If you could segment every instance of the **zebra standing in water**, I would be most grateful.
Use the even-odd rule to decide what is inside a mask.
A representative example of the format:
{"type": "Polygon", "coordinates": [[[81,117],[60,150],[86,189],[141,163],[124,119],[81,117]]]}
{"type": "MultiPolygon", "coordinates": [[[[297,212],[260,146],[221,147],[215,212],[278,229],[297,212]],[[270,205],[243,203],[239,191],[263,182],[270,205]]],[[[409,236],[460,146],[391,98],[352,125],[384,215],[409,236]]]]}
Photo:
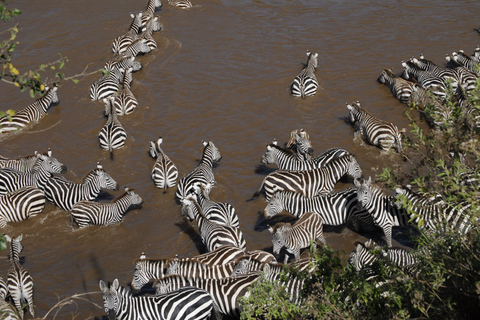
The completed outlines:
{"type": "Polygon", "coordinates": [[[125,57],[121,55],[116,55],[105,64],[104,69],[109,72],[115,69],[120,70],[120,69],[127,70],[132,67],[132,72],[138,71],[142,69],[142,65],[141,62],[134,60],[137,58],[132,56],[128,57],[125,57]]]}
{"type": "Polygon", "coordinates": [[[92,84],[90,88],[90,97],[92,101],[101,100],[109,97],[115,94],[119,91],[120,87],[120,83],[122,76],[123,71],[114,67],[113,69],[108,71],[103,77],[92,84]]]}
{"type": "Polygon", "coordinates": [[[141,255],[140,259],[136,259],[134,262],[135,267],[131,284],[133,290],[137,291],[141,290],[143,286],[152,280],[163,278],[165,275],[165,271],[166,267],[170,261],[170,259],[147,259],[145,255],[141,255]]]}
{"type": "Polygon", "coordinates": [[[92,201],[99,195],[102,188],[113,190],[118,190],[119,187],[117,183],[103,168],[98,162],[96,168],[89,172],[83,179],[83,183],[76,183],[67,180],[63,177],[55,176],[48,179],[45,189],[45,195],[48,201],[56,205],[66,211],[71,211],[74,204],[82,200],[92,201]]]}
{"type": "Polygon", "coordinates": [[[413,62],[407,61],[409,62],[401,62],[404,69],[401,76],[407,80],[416,80],[419,85],[429,90],[436,96],[442,99],[446,97],[447,83],[445,79],[440,77],[436,75],[431,72],[422,70],[416,66],[413,62]]]}
{"type": "Polygon", "coordinates": [[[10,303],[6,301],[8,297],[9,293],[8,290],[7,285],[1,277],[0,278],[0,319],[5,320],[19,320],[21,319],[17,313],[15,306],[14,306],[10,303]]]}
{"type": "Polygon", "coordinates": [[[8,289],[19,315],[23,320],[24,313],[23,309],[27,303],[30,314],[35,317],[33,295],[34,285],[32,277],[29,273],[20,263],[20,259],[19,255],[23,248],[21,243],[22,239],[22,235],[15,238],[12,238],[7,235],[5,235],[6,240],[10,243],[10,267],[8,272],[7,283],[8,289]]]}
{"type": "Polygon", "coordinates": [[[297,77],[296,77],[291,85],[291,91],[293,96],[305,98],[305,96],[310,96],[315,94],[317,90],[318,86],[318,82],[315,74],[315,70],[317,67],[317,63],[318,53],[312,53],[309,51],[307,51],[307,62],[304,68],[297,77]]]}
{"type": "Polygon", "coordinates": [[[458,52],[453,52],[451,56],[455,62],[463,66],[472,72],[478,75],[479,71],[476,69],[476,65],[479,63],[467,55],[461,50],[458,52]]]}
{"type": "MultiPolygon", "coordinates": [[[[287,252],[293,254],[297,261],[300,257],[300,250],[311,245],[312,241],[320,241],[324,244],[327,244],[323,234],[323,227],[322,218],[317,214],[313,212],[306,213],[292,225],[289,223],[278,223],[273,227],[268,228],[272,234],[273,252],[278,255],[283,247],[285,247],[287,252]]],[[[285,254],[284,263],[287,263],[289,255],[285,254]]],[[[313,242],[313,249],[316,250],[316,243],[313,242]]]]}
{"type": "Polygon", "coordinates": [[[113,149],[118,149],[124,146],[125,142],[127,138],[127,133],[121,124],[114,109],[113,103],[114,97],[109,97],[108,99],[104,99],[105,107],[105,113],[108,117],[106,123],[99,133],[98,137],[101,148],[105,150],[109,150],[110,154],[110,158],[113,159],[113,149]]]}
{"type": "Polygon", "coordinates": [[[167,188],[171,188],[175,186],[177,182],[178,176],[178,170],[173,162],[164,152],[161,147],[163,140],[161,136],[156,143],[154,141],[150,141],[150,148],[149,152],[150,156],[156,160],[151,172],[151,177],[155,184],[157,188],[164,189],[164,193],[166,193],[167,188]]]}
{"type": "Polygon", "coordinates": [[[132,21],[128,31],[123,35],[115,38],[112,44],[112,50],[114,54],[122,54],[126,51],[127,47],[131,44],[136,40],[139,39],[139,34],[142,30],[141,31],[142,23],[142,12],[130,15],[133,20],[132,21]]]}
{"type": "Polygon", "coordinates": [[[412,101],[412,93],[417,89],[418,85],[415,83],[402,78],[393,73],[392,69],[384,69],[377,80],[378,82],[386,85],[391,91],[396,98],[401,102],[405,104],[415,103],[415,101],[412,101]]]}
{"type": "Polygon", "coordinates": [[[103,295],[105,311],[110,319],[127,320],[138,319],[177,320],[209,320],[214,312],[214,302],[209,293],[204,290],[196,288],[183,288],[163,295],[155,296],[134,296],[124,288],[119,285],[118,279],[115,279],[112,284],[107,286],[104,281],[100,280],[99,285],[103,295]]]}
{"type": "Polygon", "coordinates": [[[155,18],[155,11],[163,6],[161,0],[148,0],[147,2],[146,9],[142,14],[142,30],[146,29],[146,24],[151,20],[155,18]]]}
{"type": "MultiPolygon", "coordinates": [[[[220,161],[221,155],[217,147],[210,141],[208,142],[202,141],[204,148],[201,161],[197,167],[186,176],[179,180],[176,193],[176,198],[181,201],[186,198],[189,194],[193,194],[195,191],[193,187],[196,182],[201,183],[205,186],[209,185],[213,187],[215,183],[214,175],[212,170],[214,163],[220,161]]],[[[207,189],[206,192],[208,198],[211,189],[207,189]]]]}
{"type": "Polygon", "coordinates": [[[313,155],[313,151],[311,142],[309,134],[303,129],[296,129],[291,131],[289,140],[286,145],[286,149],[291,149],[295,151],[299,160],[310,160],[313,155]]]}
{"type": "Polygon", "coordinates": [[[148,53],[152,51],[148,44],[148,43],[147,39],[141,38],[139,38],[129,45],[126,50],[122,54],[122,56],[127,57],[135,57],[139,55],[139,54],[143,54],[148,53]]]}
{"type": "Polygon", "coordinates": [[[16,131],[23,128],[32,123],[37,122],[46,115],[49,108],[51,106],[58,103],[59,101],[57,94],[57,87],[50,88],[45,86],[45,94],[40,98],[35,101],[35,102],[20,110],[15,112],[14,116],[6,116],[0,117],[0,134],[2,133],[16,131]]]}
{"type": "Polygon", "coordinates": [[[0,156],[0,170],[4,168],[7,168],[23,172],[28,172],[32,170],[34,165],[37,160],[37,152],[36,152],[32,155],[31,155],[19,157],[15,159],[10,159],[3,157],[0,156]]]}
{"type": "Polygon", "coordinates": [[[159,17],[155,16],[154,18],[150,19],[147,21],[143,32],[141,35],[146,41],[147,45],[152,51],[157,48],[157,44],[154,38],[153,37],[153,32],[159,31],[161,30],[163,26],[162,25],[159,21],[159,17]]]}
{"type": "Polygon", "coordinates": [[[138,108],[138,102],[131,90],[131,84],[133,80],[132,74],[133,68],[130,67],[124,71],[123,76],[121,83],[122,86],[117,93],[113,96],[114,98],[113,102],[115,111],[116,114],[121,116],[130,114],[134,111],[137,106],[138,108]]]}
{"type": "Polygon", "coordinates": [[[350,110],[349,115],[349,120],[352,125],[358,122],[360,134],[366,139],[368,143],[381,148],[382,150],[387,151],[391,148],[395,148],[398,153],[403,153],[402,144],[402,138],[397,126],[392,123],[376,118],[359,106],[361,104],[357,101],[357,103],[347,104],[347,108],[350,110]]]}
{"type": "Polygon", "coordinates": [[[36,215],[42,212],[44,208],[46,200],[43,191],[33,186],[25,186],[25,187],[2,196],[0,196],[0,228],[4,228],[8,222],[17,222],[25,220],[32,216],[36,215]]]}
{"type": "Polygon", "coordinates": [[[112,201],[112,203],[102,203],[83,200],[76,203],[72,208],[71,213],[72,221],[76,222],[79,228],[83,228],[92,225],[112,225],[122,221],[125,214],[131,206],[140,205],[143,201],[141,197],[136,193],[134,189],[125,188],[125,193],[112,201]]]}
{"type": "Polygon", "coordinates": [[[167,1],[169,5],[183,9],[193,8],[191,7],[193,7],[192,3],[188,0],[167,0],[167,1]]]}

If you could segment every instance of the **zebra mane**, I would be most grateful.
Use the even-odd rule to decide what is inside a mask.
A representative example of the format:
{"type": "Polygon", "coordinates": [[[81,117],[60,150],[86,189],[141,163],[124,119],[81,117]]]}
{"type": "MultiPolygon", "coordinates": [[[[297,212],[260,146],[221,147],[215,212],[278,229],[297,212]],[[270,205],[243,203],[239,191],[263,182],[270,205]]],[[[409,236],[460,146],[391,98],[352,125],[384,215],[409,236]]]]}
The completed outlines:
{"type": "Polygon", "coordinates": [[[130,192],[134,192],[136,190],[132,188],[125,188],[125,192],[112,200],[112,204],[113,203],[127,196],[130,192]]]}
{"type": "Polygon", "coordinates": [[[90,176],[95,174],[96,175],[97,170],[101,170],[104,171],[103,167],[101,166],[99,162],[97,162],[97,167],[88,172],[82,177],[81,181],[85,181],[86,178],[90,176]]]}
{"type": "Polygon", "coordinates": [[[159,259],[149,258],[137,258],[133,260],[132,264],[136,265],[141,262],[148,262],[159,263],[164,262],[165,264],[165,265],[173,259],[174,258],[163,258],[159,259]]]}
{"type": "Polygon", "coordinates": [[[280,151],[284,153],[291,154],[293,155],[293,153],[288,149],[282,147],[274,143],[270,143],[266,145],[270,147],[271,147],[280,151]]]}
{"type": "Polygon", "coordinates": [[[277,223],[273,228],[273,232],[271,233],[275,234],[277,231],[281,231],[283,232],[289,230],[291,230],[292,226],[290,223],[283,222],[279,222],[281,223],[277,223]]]}

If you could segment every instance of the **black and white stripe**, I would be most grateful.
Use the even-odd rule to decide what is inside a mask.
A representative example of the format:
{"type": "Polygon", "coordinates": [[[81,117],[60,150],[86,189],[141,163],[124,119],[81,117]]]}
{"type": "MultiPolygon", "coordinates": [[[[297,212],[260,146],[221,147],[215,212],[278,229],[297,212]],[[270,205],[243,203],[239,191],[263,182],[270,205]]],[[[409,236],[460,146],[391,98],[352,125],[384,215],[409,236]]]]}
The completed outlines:
{"type": "Polygon", "coordinates": [[[6,301],[9,294],[8,290],[7,285],[4,280],[0,276],[0,319],[7,320],[19,320],[21,319],[17,313],[15,306],[10,303],[11,302],[6,301]]]}
{"type": "Polygon", "coordinates": [[[140,205],[143,201],[141,197],[136,193],[134,189],[125,188],[125,193],[112,201],[112,203],[102,203],[90,201],[78,201],[73,207],[71,211],[71,218],[77,223],[79,228],[86,227],[90,225],[111,225],[122,221],[124,215],[131,206],[140,205]]]}
{"type": "Polygon", "coordinates": [[[223,245],[209,252],[202,254],[189,258],[185,258],[182,260],[195,260],[201,263],[209,266],[227,264],[231,262],[244,255],[245,255],[245,250],[236,246],[230,245],[223,245]]]}
{"type": "Polygon", "coordinates": [[[167,266],[171,259],[147,259],[143,254],[142,257],[134,261],[135,269],[134,268],[133,278],[131,283],[132,289],[138,291],[144,286],[152,280],[163,278],[165,275],[165,270],[167,266]]]}
{"type": "Polygon", "coordinates": [[[173,259],[169,263],[164,276],[175,275],[179,275],[187,278],[198,279],[196,278],[205,279],[220,279],[229,277],[232,273],[234,269],[235,262],[231,262],[227,264],[214,265],[210,266],[206,265],[195,260],[188,260],[173,259]]]}
{"type": "Polygon", "coordinates": [[[77,183],[67,180],[63,177],[59,176],[55,176],[48,179],[45,188],[45,195],[48,201],[66,211],[70,211],[76,202],[83,200],[93,201],[100,193],[102,188],[113,190],[118,190],[118,184],[103,168],[98,162],[96,168],[92,170],[82,179],[82,183],[77,183]]]}
{"type": "Polygon", "coordinates": [[[136,319],[178,320],[196,320],[211,319],[211,316],[214,312],[214,303],[212,298],[209,293],[204,290],[197,288],[183,288],[163,295],[153,296],[134,296],[127,290],[119,285],[118,279],[115,279],[111,285],[107,286],[104,281],[100,280],[99,286],[103,294],[104,306],[109,319],[127,320],[136,319]]]}
{"type": "Polygon", "coordinates": [[[150,141],[150,147],[149,152],[150,156],[156,160],[151,172],[151,177],[155,184],[157,188],[164,189],[165,194],[167,189],[176,186],[178,177],[178,170],[173,162],[164,152],[161,147],[163,140],[161,136],[156,143],[154,141],[150,141]]]}
{"type": "Polygon", "coordinates": [[[141,31],[142,25],[142,17],[143,13],[140,13],[135,14],[131,14],[132,21],[128,31],[124,34],[114,39],[112,45],[112,51],[116,54],[122,54],[126,51],[127,47],[131,44],[136,40],[140,38],[139,34],[142,30],[141,31]]]}
{"type": "Polygon", "coordinates": [[[0,134],[2,133],[16,131],[22,129],[32,123],[37,122],[46,115],[49,108],[51,106],[58,103],[59,101],[57,94],[57,87],[53,87],[51,88],[45,87],[45,94],[40,98],[35,101],[35,102],[20,110],[16,111],[14,115],[10,116],[6,116],[0,117],[0,134]]]}
{"type": "MultiPolygon", "coordinates": [[[[315,241],[320,241],[324,244],[327,244],[323,234],[323,227],[322,218],[317,213],[309,212],[311,213],[306,213],[298,220],[294,224],[286,223],[278,223],[273,227],[268,228],[272,234],[273,252],[278,255],[283,247],[285,247],[287,252],[293,254],[297,261],[300,257],[300,250],[304,248],[308,247],[312,244],[315,251],[316,245],[315,241]]],[[[288,261],[288,255],[285,254],[284,264],[288,261]]]]}
{"type": "Polygon", "coordinates": [[[455,69],[449,68],[444,66],[440,66],[434,63],[433,61],[425,59],[423,55],[418,58],[420,59],[414,58],[410,60],[415,66],[421,70],[429,72],[434,75],[443,79],[447,81],[451,81],[453,89],[454,91],[458,85],[463,85],[463,81],[460,73],[455,69]]]}
{"type": "Polygon", "coordinates": [[[46,200],[43,191],[33,186],[26,186],[20,189],[4,195],[0,195],[0,228],[4,228],[8,222],[17,222],[25,220],[32,216],[36,215],[42,212],[44,208],[46,200]]]}
{"type": "Polygon", "coordinates": [[[313,155],[313,150],[309,134],[303,129],[296,129],[291,131],[289,140],[286,145],[286,148],[292,150],[296,153],[299,160],[306,160],[310,159],[313,155]]]}
{"type": "Polygon", "coordinates": [[[318,81],[315,75],[315,70],[317,67],[317,61],[318,53],[312,53],[309,51],[307,51],[307,62],[304,68],[297,77],[296,77],[291,85],[291,92],[293,96],[305,98],[306,96],[310,96],[315,94],[317,90],[318,86],[318,81]]]}
{"type": "Polygon", "coordinates": [[[307,197],[312,197],[321,194],[327,194],[331,192],[338,180],[346,174],[356,179],[362,177],[362,171],[355,157],[350,154],[338,158],[330,161],[328,164],[321,168],[305,171],[294,171],[278,170],[271,173],[265,177],[256,193],[253,195],[253,199],[256,199],[264,189],[266,201],[269,201],[274,193],[283,190],[288,190],[301,193],[307,197]]]}
{"type": "Polygon", "coordinates": [[[132,56],[130,57],[125,57],[121,55],[116,55],[105,64],[104,69],[109,72],[113,70],[114,69],[121,70],[119,69],[127,70],[132,67],[132,72],[138,71],[142,69],[142,65],[140,61],[134,60],[137,58],[132,56]]]}
{"type": "Polygon", "coordinates": [[[98,137],[100,146],[101,148],[110,152],[111,159],[113,159],[113,149],[118,149],[124,146],[125,142],[127,138],[127,133],[118,119],[118,117],[114,109],[113,103],[114,97],[110,97],[104,100],[105,106],[105,113],[108,118],[107,119],[106,123],[99,133],[98,137]]]}
{"type": "Polygon", "coordinates": [[[160,22],[158,16],[155,16],[147,21],[144,30],[141,35],[146,41],[147,45],[150,49],[152,51],[157,48],[157,43],[155,39],[153,37],[153,32],[160,31],[163,27],[163,26],[160,22]]]}
{"type": "Polygon", "coordinates": [[[119,91],[120,87],[120,82],[122,78],[122,70],[114,68],[107,72],[103,77],[92,84],[90,88],[90,97],[92,101],[101,100],[107,98],[115,94],[119,91]]]}
{"type": "Polygon", "coordinates": [[[167,1],[169,5],[183,9],[193,8],[191,7],[193,7],[192,3],[188,0],[167,0],[167,1]]]}
{"type": "Polygon", "coordinates": [[[401,76],[407,80],[416,80],[419,85],[431,91],[435,95],[441,98],[445,98],[447,89],[447,81],[443,78],[436,75],[429,71],[422,70],[413,63],[409,61],[407,62],[401,62],[404,69],[401,76]]]}
{"type": "Polygon", "coordinates": [[[387,151],[392,148],[395,148],[399,153],[403,153],[402,142],[402,138],[397,126],[392,123],[376,118],[361,107],[358,101],[351,104],[347,104],[347,108],[349,109],[349,120],[352,125],[358,122],[359,130],[363,138],[365,138],[369,144],[380,147],[383,150],[387,151]]]}
{"type": "Polygon", "coordinates": [[[133,68],[130,67],[124,71],[123,78],[121,83],[121,87],[117,93],[113,95],[114,99],[113,101],[115,112],[116,114],[121,116],[131,114],[138,106],[138,102],[131,90],[131,84],[133,80],[132,74],[133,68]]]}
{"type": "Polygon", "coordinates": [[[155,11],[159,8],[161,8],[163,4],[162,4],[161,0],[148,0],[147,2],[146,9],[143,13],[142,20],[142,27],[143,31],[146,27],[146,24],[151,20],[155,18],[155,11]]]}
{"type": "Polygon", "coordinates": [[[130,44],[126,49],[121,55],[125,57],[135,57],[141,54],[143,54],[151,52],[152,50],[149,46],[147,40],[143,38],[139,38],[130,44]]]}
{"type": "Polygon", "coordinates": [[[386,85],[391,91],[394,96],[402,103],[407,104],[413,103],[416,101],[412,101],[412,94],[418,86],[415,82],[413,82],[406,80],[401,77],[397,76],[391,69],[384,69],[377,80],[379,82],[386,85]]]}
{"type": "Polygon", "coordinates": [[[14,170],[23,172],[27,172],[32,170],[34,165],[37,160],[37,152],[36,152],[32,155],[31,155],[19,157],[15,159],[10,159],[3,157],[0,156],[0,169],[7,168],[9,168],[14,170]]]}
{"type": "Polygon", "coordinates": [[[480,74],[476,67],[478,63],[478,62],[471,57],[467,55],[461,50],[457,52],[452,52],[452,59],[459,64],[462,65],[470,71],[476,74],[480,74]]]}

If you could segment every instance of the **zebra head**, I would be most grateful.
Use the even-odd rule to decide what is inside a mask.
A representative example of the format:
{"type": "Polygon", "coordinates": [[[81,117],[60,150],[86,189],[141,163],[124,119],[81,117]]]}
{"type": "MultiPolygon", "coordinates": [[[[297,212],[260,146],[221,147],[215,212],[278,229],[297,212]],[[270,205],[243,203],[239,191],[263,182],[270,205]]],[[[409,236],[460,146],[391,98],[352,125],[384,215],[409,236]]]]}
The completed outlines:
{"type": "Polygon", "coordinates": [[[347,103],[346,105],[349,110],[349,122],[352,124],[359,120],[358,117],[360,105],[361,104],[357,101],[356,103],[349,104],[347,103]]]}
{"type": "Polygon", "coordinates": [[[157,150],[157,145],[160,145],[162,141],[159,141],[163,138],[159,138],[157,142],[157,144],[153,141],[149,141],[150,144],[149,153],[152,158],[157,159],[157,158],[159,155],[158,148],[157,150]]]}
{"type": "MultiPolygon", "coordinates": [[[[132,289],[135,291],[141,290],[144,285],[148,283],[152,279],[156,278],[157,276],[149,270],[149,265],[153,265],[150,260],[148,260],[142,254],[142,257],[135,261],[135,267],[131,284],[132,289]]],[[[163,268],[164,264],[163,259],[160,263],[160,277],[164,276],[163,268]]]]}
{"type": "Polygon", "coordinates": [[[212,141],[206,142],[207,141],[202,141],[203,145],[204,145],[204,149],[202,158],[205,158],[203,157],[208,156],[211,160],[216,162],[220,161],[222,157],[218,148],[214,145],[212,141]]]}
{"type": "Polygon", "coordinates": [[[130,199],[131,206],[132,205],[140,205],[143,203],[143,199],[137,194],[133,188],[129,188],[125,187],[125,190],[126,194],[130,199]]]}
{"type": "Polygon", "coordinates": [[[278,255],[279,254],[281,249],[285,246],[285,240],[290,232],[292,227],[291,224],[287,223],[278,223],[278,224],[273,227],[273,228],[269,226],[269,230],[272,234],[272,236],[273,252],[278,255]]]}
{"type": "Polygon", "coordinates": [[[266,147],[267,150],[266,151],[262,157],[261,159],[261,163],[262,165],[266,165],[277,162],[276,161],[276,157],[275,154],[276,148],[275,150],[276,145],[271,144],[267,144],[266,147]]]}
{"type": "Polygon", "coordinates": [[[368,180],[364,180],[363,183],[359,182],[356,178],[354,181],[355,185],[357,188],[357,193],[358,209],[362,209],[366,207],[369,203],[372,196],[371,178],[370,176],[368,180]]]}
{"type": "Polygon", "coordinates": [[[307,50],[306,54],[308,58],[307,59],[307,65],[310,66],[314,66],[312,67],[317,68],[318,64],[318,53],[311,53],[311,52],[307,50]]]}
{"type": "Polygon", "coordinates": [[[361,169],[356,159],[353,155],[349,154],[344,156],[347,157],[348,161],[347,174],[355,179],[359,179],[361,178],[363,174],[361,169]]]}
{"type": "Polygon", "coordinates": [[[122,302],[122,296],[119,290],[119,284],[118,279],[115,279],[112,284],[107,286],[103,280],[100,280],[99,285],[100,288],[103,293],[104,307],[107,314],[109,320],[113,320],[117,318],[117,314],[119,313],[122,302]]]}
{"type": "Polygon", "coordinates": [[[234,268],[230,276],[231,277],[237,276],[239,275],[248,273],[250,270],[249,271],[249,266],[252,260],[252,257],[250,256],[248,257],[242,257],[238,259],[234,266],[234,268]]]}
{"type": "Polygon", "coordinates": [[[355,267],[356,271],[358,272],[363,269],[363,267],[367,264],[371,263],[373,257],[374,257],[369,251],[365,245],[359,242],[357,242],[355,248],[351,253],[349,258],[348,261],[349,264],[355,267]]]}
{"type": "Polygon", "coordinates": [[[281,198],[282,192],[275,192],[269,201],[264,210],[264,218],[269,219],[276,215],[281,213],[284,209],[284,205],[281,198]]]}
{"type": "Polygon", "coordinates": [[[97,176],[98,176],[100,189],[101,188],[103,188],[111,190],[118,190],[119,186],[117,182],[105,171],[99,162],[97,162],[97,167],[94,171],[97,176]]]}
{"type": "Polygon", "coordinates": [[[196,200],[193,195],[189,195],[186,199],[183,199],[181,200],[182,204],[181,215],[185,215],[186,214],[189,221],[191,221],[195,220],[195,210],[197,209],[195,204],[194,201],[196,202],[196,200]]]}
{"type": "Polygon", "coordinates": [[[377,80],[378,82],[383,84],[390,83],[391,81],[391,79],[396,78],[396,76],[393,72],[392,69],[383,69],[382,73],[380,75],[377,80]]]}
{"type": "Polygon", "coordinates": [[[67,169],[67,168],[64,164],[60,163],[57,159],[52,156],[52,152],[49,148],[48,151],[46,155],[38,153],[36,154],[37,156],[37,161],[39,160],[41,161],[40,166],[48,172],[51,173],[65,173],[67,169]]]}

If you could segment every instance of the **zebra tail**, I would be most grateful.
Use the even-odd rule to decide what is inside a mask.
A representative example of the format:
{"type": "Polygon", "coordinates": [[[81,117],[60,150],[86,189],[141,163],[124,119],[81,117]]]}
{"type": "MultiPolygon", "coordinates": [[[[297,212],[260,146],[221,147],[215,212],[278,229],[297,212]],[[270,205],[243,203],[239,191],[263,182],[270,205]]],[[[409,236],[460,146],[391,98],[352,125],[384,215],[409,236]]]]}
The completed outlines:
{"type": "Polygon", "coordinates": [[[262,192],[264,185],[265,179],[264,179],[261,184],[257,191],[254,194],[251,199],[247,199],[247,202],[257,199],[258,197],[262,192]]]}
{"type": "Polygon", "coordinates": [[[109,150],[110,154],[110,158],[113,162],[114,159],[113,150],[111,146],[110,146],[109,150]]]}

